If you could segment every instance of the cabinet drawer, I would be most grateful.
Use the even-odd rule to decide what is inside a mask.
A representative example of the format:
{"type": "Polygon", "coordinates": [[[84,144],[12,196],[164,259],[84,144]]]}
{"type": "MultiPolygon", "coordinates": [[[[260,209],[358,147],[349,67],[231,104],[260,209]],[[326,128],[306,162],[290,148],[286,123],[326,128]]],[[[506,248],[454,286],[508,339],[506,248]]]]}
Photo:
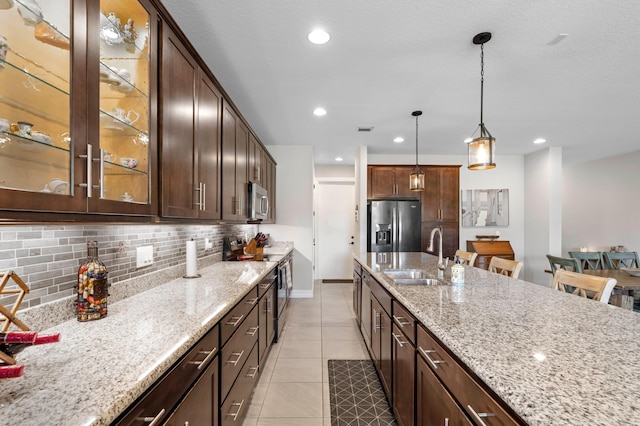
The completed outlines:
{"type": "Polygon", "coordinates": [[[473,378],[454,359],[423,327],[418,327],[418,352],[427,362],[434,372],[447,388],[473,421],[479,424],[494,425],[515,425],[520,424],[503,409],[499,402],[492,396],[473,378]]]}
{"type": "Polygon", "coordinates": [[[145,395],[131,406],[120,419],[113,423],[117,425],[145,425],[144,418],[164,418],[170,414],[173,408],[194,383],[198,377],[212,361],[219,349],[219,329],[216,325],[179,361],[172,368],[168,373],[156,382],[145,395]],[[159,415],[163,409],[163,414],[159,415]]]}
{"type": "Polygon", "coordinates": [[[415,317],[411,314],[399,303],[395,299],[392,302],[393,313],[392,318],[393,318],[393,322],[397,325],[399,329],[414,346],[416,342],[416,321],[415,317]]]}
{"type": "Polygon", "coordinates": [[[249,354],[258,339],[258,316],[258,309],[253,309],[247,316],[245,320],[241,323],[237,331],[223,347],[220,354],[221,372],[221,400],[224,400],[246,361],[249,354]]]}
{"type": "Polygon", "coordinates": [[[391,296],[390,295],[375,278],[371,277],[370,281],[369,279],[371,291],[375,296],[378,300],[383,309],[390,315],[392,310],[391,296]]]}
{"type": "Polygon", "coordinates": [[[272,271],[270,271],[268,275],[261,280],[257,287],[258,291],[258,297],[262,297],[268,290],[275,281],[277,276],[275,267],[272,271]]]}
{"type": "Polygon", "coordinates": [[[235,383],[231,389],[227,398],[221,406],[221,425],[242,425],[243,419],[250,402],[250,399],[258,378],[258,354],[257,345],[254,345],[241,372],[235,383]]]}
{"type": "Polygon", "coordinates": [[[220,323],[220,345],[224,346],[227,341],[238,328],[252,308],[258,303],[258,295],[257,288],[253,288],[228,314],[224,316],[220,323]]]}

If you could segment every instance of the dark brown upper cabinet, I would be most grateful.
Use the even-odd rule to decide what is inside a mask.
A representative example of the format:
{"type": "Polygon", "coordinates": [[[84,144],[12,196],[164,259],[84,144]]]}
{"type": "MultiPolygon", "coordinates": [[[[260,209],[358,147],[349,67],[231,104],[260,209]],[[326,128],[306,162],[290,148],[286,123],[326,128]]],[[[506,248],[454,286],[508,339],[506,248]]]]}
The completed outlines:
{"type": "Polygon", "coordinates": [[[161,209],[163,217],[184,218],[221,219],[220,200],[220,172],[222,95],[211,80],[206,75],[174,32],[165,27],[163,34],[161,80],[162,106],[161,110],[162,124],[161,159],[161,209]]]}

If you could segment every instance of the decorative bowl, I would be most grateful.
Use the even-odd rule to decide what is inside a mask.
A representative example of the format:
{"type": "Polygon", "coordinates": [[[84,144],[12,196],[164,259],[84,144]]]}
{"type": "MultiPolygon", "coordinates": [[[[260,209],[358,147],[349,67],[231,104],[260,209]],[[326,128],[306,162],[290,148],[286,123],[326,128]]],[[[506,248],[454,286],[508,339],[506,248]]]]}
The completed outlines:
{"type": "Polygon", "coordinates": [[[640,277],[640,268],[621,268],[621,269],[630,275],[638,277],[640,277]]]}

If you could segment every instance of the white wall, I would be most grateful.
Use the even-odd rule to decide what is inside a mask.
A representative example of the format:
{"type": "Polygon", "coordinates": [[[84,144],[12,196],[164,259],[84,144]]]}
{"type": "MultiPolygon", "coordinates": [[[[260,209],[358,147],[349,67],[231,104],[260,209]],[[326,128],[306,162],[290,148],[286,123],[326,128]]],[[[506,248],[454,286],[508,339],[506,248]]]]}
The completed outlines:
{"type": "Polygon", "coordinates": [[[640,251],[640,227],[639,223],[640,201],[640,151],[628,154],[565,167],[563,174],[563,187],[562,254],[566,256],[568,251],[577,250],[581,247],[586,247],[591,251],[606,251],[613,245],[624,245],[629,251],[640,251]]]}
{"type": "Polygon", "coordinates": [[[314,257],[313,236],[313,185],[314,179],[313,148],[309,146],[270,145],[266,147],[277,163],[277,171],[276,186],[277,196],[276,225],[260,225],[260,231],[269,234],[277,241],[292,241],[294,245],[293,297],[312,297],[313,289],[313,261],[314,257]]]}
{"type": "Polygon", "coordinates": [[[353,179],[355,176],[355,166],[349,165],[315,165],[315,175],[316,179],[325,178],[348,178],[353,179]]]}
{"type": "MultiPolygon", "coordinates": [[[[517,260],[524,260],[524,246],[525,242],[524,233],[524,160],[522,156],[496,156],[496,169],[481,171],[472,171],[467,168],[468,156],[441,156],[425,155],[419,157],[419,162],[423,164],[446,165],[460,165],[460,189],[493,189],[508,188],[510,201],[509,206],[510,217],[508,227],[492,227],[460,228],[459,248],[466,249],[466,240],[475,240],[477,235],[500,233],[500,239],[510,241],[517,260]]],[[[368,164],[415,164],[415,156],[368,155],[368,164]]]]}
{"type": "Polygon", "coordinates": [[[561,148],[555,147],[538,151],[526,156],[525,161],[525,193],[526,197],[525,206],[525,235],[526,247],[524,259],[523,280],[546,285],[551,285],[551,275],[545,272],[550,267],[545,254],[561,255],[562,221],[562,179],[561,175],[562,165],[562,155],[561,148]]]}
{"type": "Polygon", "coordinates": [[[354,249],[355,253],[366,252],[367,248],[367,190],[367,146],[360,146],[357,152],[355,163],[355,171],[356,185],[355,189],[356,207],[358,210],[358,222],[356,243],[354,249]]]}

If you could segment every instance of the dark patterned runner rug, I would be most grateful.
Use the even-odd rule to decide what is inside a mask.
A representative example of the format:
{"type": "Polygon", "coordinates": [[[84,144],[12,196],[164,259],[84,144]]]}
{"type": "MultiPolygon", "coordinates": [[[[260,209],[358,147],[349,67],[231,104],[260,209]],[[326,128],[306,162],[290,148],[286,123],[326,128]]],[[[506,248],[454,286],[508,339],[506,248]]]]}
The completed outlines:
{"type": "Polygon", "coordinates": [[[328,368],[331,414],[331,426],[397,426],[393,413],[386,398],[374,366],[371,360],[328,360],[328,368]]]}

